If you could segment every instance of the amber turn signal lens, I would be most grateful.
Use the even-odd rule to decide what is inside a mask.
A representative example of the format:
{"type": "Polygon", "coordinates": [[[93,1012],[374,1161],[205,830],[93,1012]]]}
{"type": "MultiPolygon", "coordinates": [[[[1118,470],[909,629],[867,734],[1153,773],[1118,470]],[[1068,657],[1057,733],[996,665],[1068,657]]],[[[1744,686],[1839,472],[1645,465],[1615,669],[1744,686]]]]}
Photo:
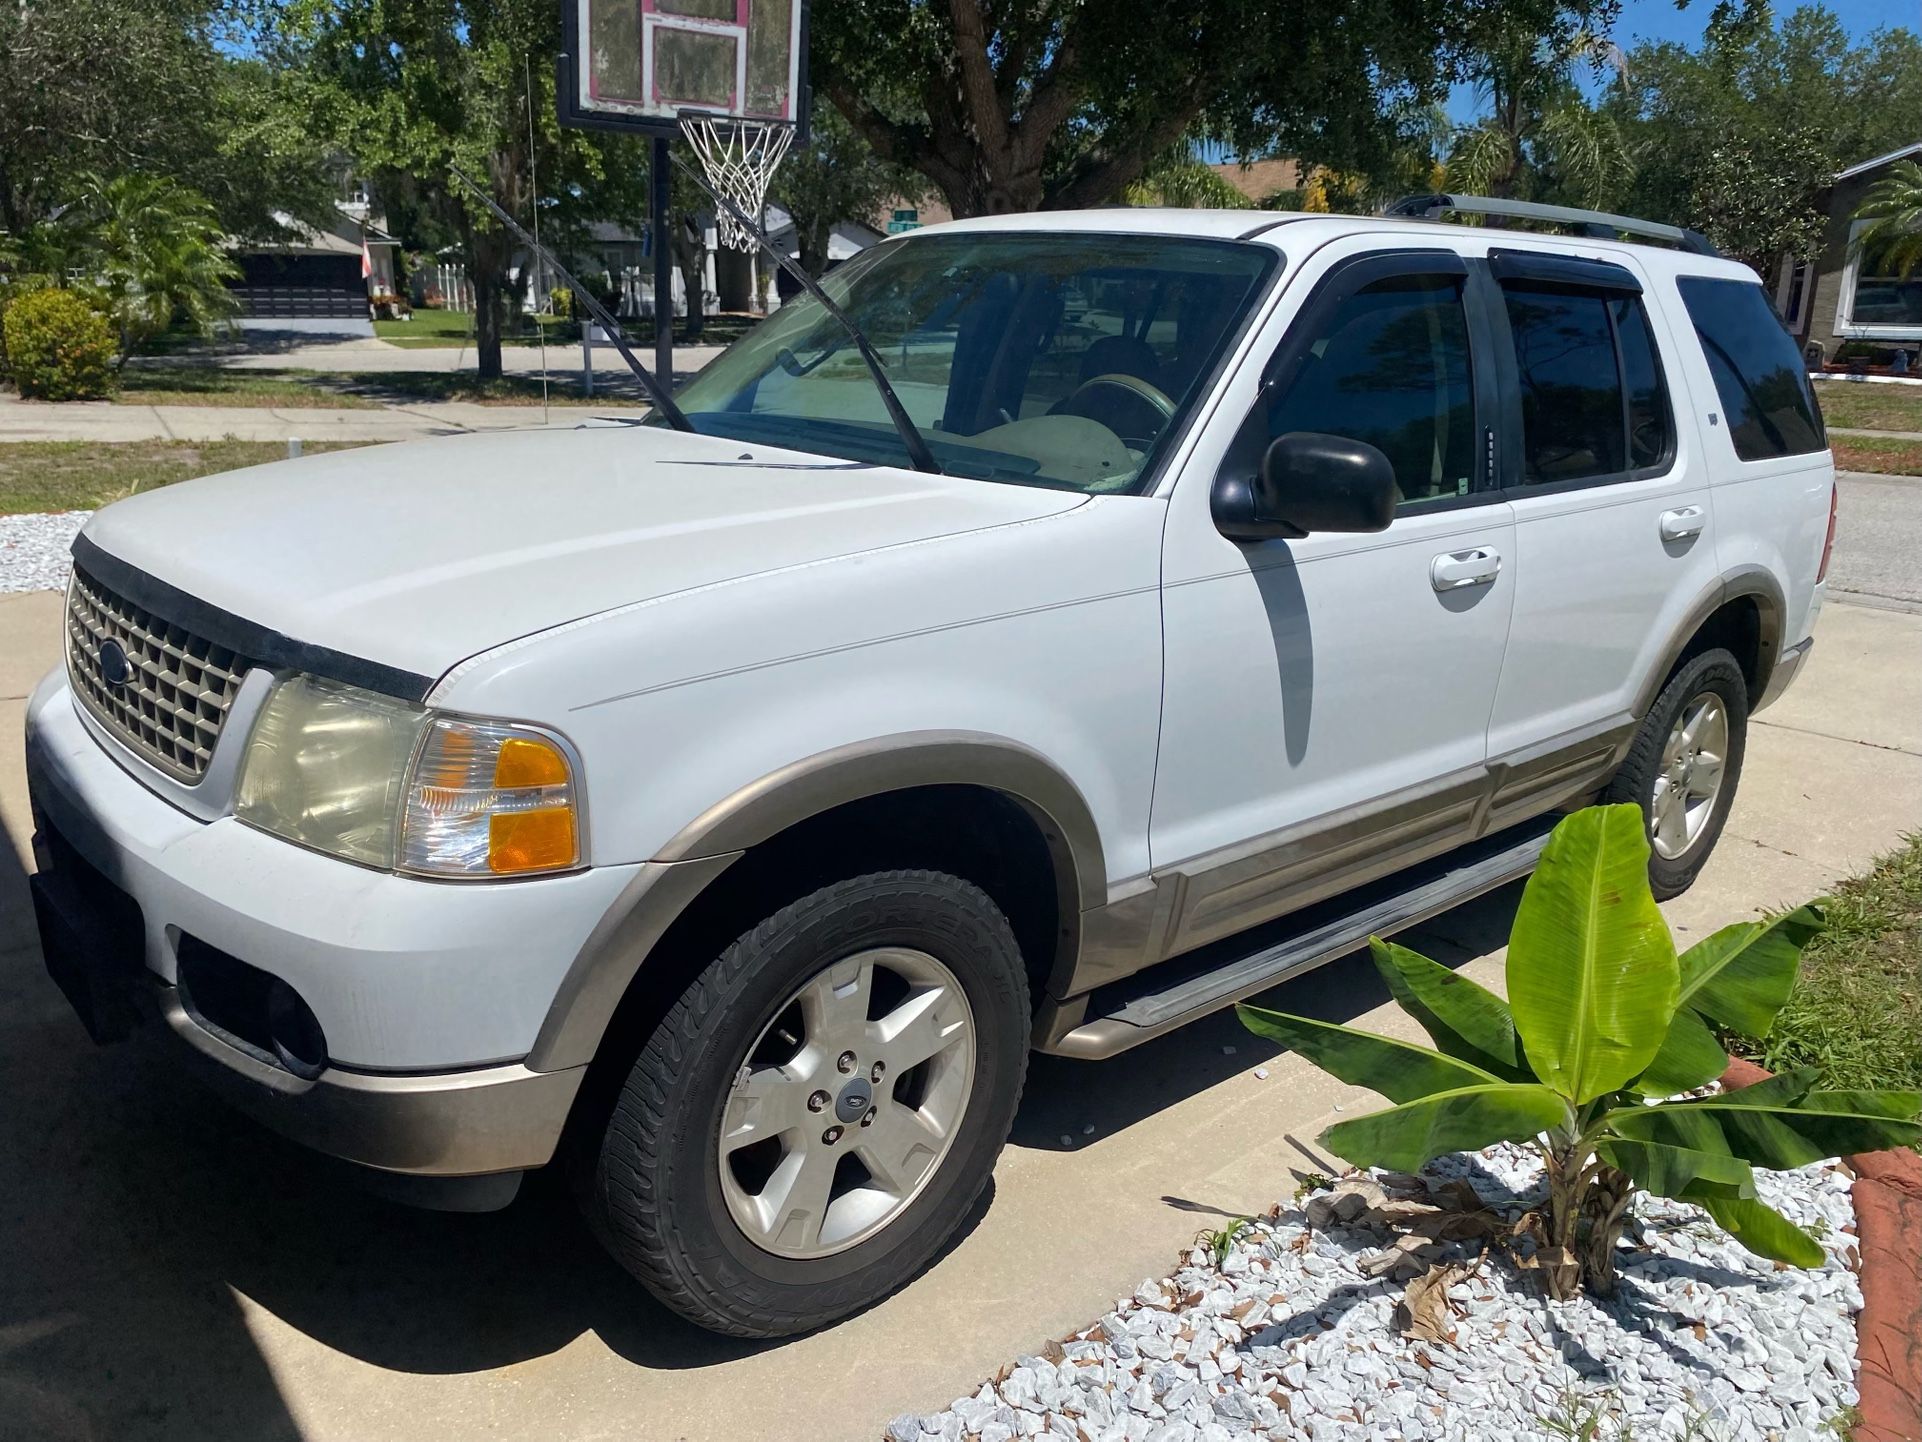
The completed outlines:
{"type": "Polygon", "coordinates": [[[555,746],[543,740],[514,737],[501,742],[494,771],[494,787],[501,788],[564,786],[569,782],[569,772],[566,760],[555,746]]]}
{"type": "Polygon", "coordinates": [[[488,863],[494,874],[512,874],[556,869],[573,865],[578,850],[573,808],[564,806],[529,811],[497,813],[490,818],[488,863]]]}

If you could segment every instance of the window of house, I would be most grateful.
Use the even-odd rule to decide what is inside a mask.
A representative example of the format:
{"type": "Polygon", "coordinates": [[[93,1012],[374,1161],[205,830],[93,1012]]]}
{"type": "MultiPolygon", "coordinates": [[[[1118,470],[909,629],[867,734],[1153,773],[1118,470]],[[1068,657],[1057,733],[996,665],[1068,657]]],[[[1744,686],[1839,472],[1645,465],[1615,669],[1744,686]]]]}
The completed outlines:
{"type": "Polygon", "coordinates": [[[1818,408],[1802,358],[1757,283],[1687,276],[1677,285],[1702,345],[1737,455],[1745,462],[1823,450],[1827,445],[1818,408]]]}
{"type": "Polygon", "coordinates": [[[1469,340],[1460,276],[1403,276],[1376,282],[1351,296],[1332,312],[1286,389],[1269,404],[1268,428],[1271,439],[1295,431],[1330,433],[1374,445],[1391,460],[1404,503],[1468,495],[1475,471],[1475,425],[1469,340]]]}
{"type": "Polygon", "coordinates": [[[1851,257],[1845,270],[1837,314],[1837,333],[1881,336],[1891,339],[1922,339],[1922,269],[1903,277],[1886,253],[1853,250],[1853,245],[1866,223],[1858,222],[1851,228],[1851,257]]]}

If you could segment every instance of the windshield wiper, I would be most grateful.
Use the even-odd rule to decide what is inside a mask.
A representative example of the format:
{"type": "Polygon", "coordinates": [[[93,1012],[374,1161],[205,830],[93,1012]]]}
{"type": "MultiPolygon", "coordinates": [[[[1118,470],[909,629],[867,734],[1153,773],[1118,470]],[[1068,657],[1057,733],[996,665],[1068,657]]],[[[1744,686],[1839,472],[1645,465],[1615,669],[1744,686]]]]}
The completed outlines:
{"type": "MultiPolygon", "coordinates": [[[[593,320],[599,324],[623,360],[635,374],[652,403],[676,430],[693,432],[697,429],[676,404],[668,390],[640,362],[626,344],[618,322],[582,284],[558,262],[551,251],[537,241],[477,184],[457,168],[450,166],[450,174],[473,193],[502,224],[560,277],[593,320]]],[[[662,324],[662,307],[657,298],[655,324],[662,324]]],[[[671,324],[671,309],[669,305],[667,323],[671,324]]]]}
{"type": "Polygon", "coordinates": [[[703,172],[675,154],[673,162],[692,178],[700,188],[724,208],[767,255],[809,293],[843,327],[865,364],[915,469],[932,474],[944,474],[926,440],[908,414],[885,375],[883,363],[860,328],[801,266],[778,250],[742,208],[712,185],[703,172]]]}

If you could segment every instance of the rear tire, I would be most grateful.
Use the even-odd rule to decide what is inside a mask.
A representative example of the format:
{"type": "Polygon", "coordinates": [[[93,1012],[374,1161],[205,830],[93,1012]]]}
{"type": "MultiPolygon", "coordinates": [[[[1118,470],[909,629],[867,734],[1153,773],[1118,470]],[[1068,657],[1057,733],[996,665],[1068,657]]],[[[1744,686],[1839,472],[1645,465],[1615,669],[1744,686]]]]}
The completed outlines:
{"type": "Polygon", "coordinates": [[[1025,962],[1006,918],[980,888],[943,872],[901,871],[861,876],[822,888],[768,917],[729,946],[685,991],[648,1038],[613,1104],[585,1200],[590,1222],[616,1259],[669,1307],[705,1328],[735,1336],[778,1337],[811,1330],[870,1306],[919,1274],[957,1231],[982,1193],[1011,1126],[1024,1082],[1030,1017],[1025,962]]]}
{"type": "Polygon", "coordinates": [[[1702,652],[1681,665],[1660,692],[1638,730],[1628,754],[1604,796],[1607,801],[1637,804],[1648,820],[1651,843],[1650,882],[1656,898],[1666,900],[1687,890],[1708,860],[1732,807],[1744,758],[1748,703],[1747,680],[1733,654],[1719,648],[1702,652]]]}

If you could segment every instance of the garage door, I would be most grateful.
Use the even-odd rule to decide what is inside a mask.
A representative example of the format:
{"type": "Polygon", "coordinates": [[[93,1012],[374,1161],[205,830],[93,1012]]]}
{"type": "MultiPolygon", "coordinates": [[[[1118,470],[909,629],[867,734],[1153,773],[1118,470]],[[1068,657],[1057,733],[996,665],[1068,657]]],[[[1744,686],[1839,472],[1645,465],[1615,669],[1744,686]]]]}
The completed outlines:
{"type": "Polygon", "coordinates": [[[367,291],[358,256],[314,255],[248,255],[239,257],[243,275],[232,288],[245,316],[271,318],[309,318],[366,319],[368,312],[367,291]]]}

